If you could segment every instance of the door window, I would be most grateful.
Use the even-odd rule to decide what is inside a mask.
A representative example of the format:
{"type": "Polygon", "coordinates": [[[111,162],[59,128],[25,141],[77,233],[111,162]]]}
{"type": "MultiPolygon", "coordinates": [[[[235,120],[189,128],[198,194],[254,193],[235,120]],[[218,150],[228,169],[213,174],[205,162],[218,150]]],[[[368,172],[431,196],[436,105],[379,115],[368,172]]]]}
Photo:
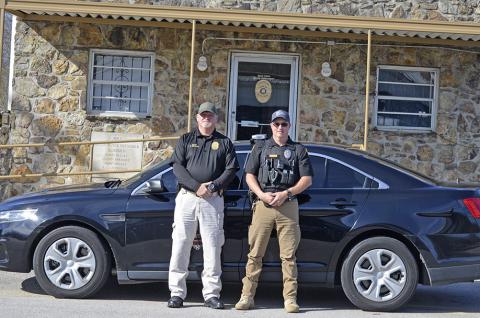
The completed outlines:
{"type": "Polygon", "coordinates": [[[271,135],[270,125],[271,114],[275,111],[281,109],[289,112],[291,116],[292,128],[289,135],[295,136],[295,115],[297,92],[298,56],[258,54],[234,53],[232,58],[231,85],[229,104],[230,108],[229,129],[229,137],[233,140],[249,140],[253,134],[264,134],[271,135]]]}

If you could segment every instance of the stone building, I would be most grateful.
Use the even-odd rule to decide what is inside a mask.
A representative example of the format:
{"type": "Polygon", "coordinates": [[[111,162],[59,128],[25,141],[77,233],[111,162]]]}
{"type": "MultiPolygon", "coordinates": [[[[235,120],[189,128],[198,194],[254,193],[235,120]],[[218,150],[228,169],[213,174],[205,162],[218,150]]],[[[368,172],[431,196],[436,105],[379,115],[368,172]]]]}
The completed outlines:
{"type": "MultiPolygon", "coordinates": [[[[96,133],[130,134],[144,138],[178,136],[188,130],[188,107],[208,100],[220,107],[219,129],[235,140],[246,140],[252,133],[265,132],[269,114],[276,108],[289,109],[294,119],[291,135],[303,142],[325,142],[344,145],[363,144],[366,94],[368,88],[369,120],[366,147],[368,151],[440,180],[456,182],[480,182],[480,93],[480,3],[474,0],[458,1],[436,0],[366,0],[344,1],[316,0],[198,0],[78,2],[64,2],[54,8],[50,0],[6,1],[5,9],[16,16],[11,52],[13,60],[11,102],[2,127],[1,144],[45,144],[44,146],[0,149],[0,175],[26,175],[26,178],[0,180],[2,198],[46,187],[90,181],[90,175],[28,176],[39,173],[73,173],[91,170],[91,145],[58,146],[61,141],[90,141],[96,133]],[[368,29],[373,35],[368,46],[368,29]]],[[[144,141],[141,166],[146,166],[171,155],[174,140],[144,141]]]]}

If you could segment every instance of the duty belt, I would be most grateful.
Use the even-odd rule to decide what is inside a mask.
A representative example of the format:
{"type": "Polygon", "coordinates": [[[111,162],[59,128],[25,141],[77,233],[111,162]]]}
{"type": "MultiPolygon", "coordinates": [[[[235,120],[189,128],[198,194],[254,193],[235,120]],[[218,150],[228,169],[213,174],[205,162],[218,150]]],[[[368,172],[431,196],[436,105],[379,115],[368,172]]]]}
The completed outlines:
{"type": "MultiPolygon", "coordinates": [[[[196,192],[189,190],[183,187],[181,187],[180,191],[184,193],[189,193],[194,195],[197,196],[196,192]]],[[[213,196],[218,196],[216,195],[222,196],[223,194],[223,190],[220,190],[218,191],[210,194],[213,196]]]]}

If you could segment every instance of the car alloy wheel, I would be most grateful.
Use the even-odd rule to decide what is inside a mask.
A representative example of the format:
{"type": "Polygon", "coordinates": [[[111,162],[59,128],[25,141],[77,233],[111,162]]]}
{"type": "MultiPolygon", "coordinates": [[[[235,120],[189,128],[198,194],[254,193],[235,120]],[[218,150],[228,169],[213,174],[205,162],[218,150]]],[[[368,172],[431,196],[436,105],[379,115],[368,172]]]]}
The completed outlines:
{"type": "Polygon", "coordinates": [[[33,265],[37,281],[42,289],[49,294],[59,298],[86,298],[91,296],[98,292],[104,285],[110,276],[111,266],[111,256],[108,248],[97,234],[88,229],[77,226],[65,226],[53,230],[44,236],[39,242],[35,249],[33,260],[33,265]]]}
{"type": "Polygon", "coordinates": [[[342,264],[341,271],[341,284],[345,294],[350,301],[356,306],[364,310],[373,311],[392,311],[397,309],[406,303],[414,294],[418,280],[418,268],[416,260],[405,244],[398,240],[388,237],[373,237],[364,240],[356,244],[349,252],[342,264]]]}
{"type": "Polygon", "coordinates": [[[49,280],[56,286],[63,289],[77,289],[86,285],[92,278],[95,272],[96,264],[95,256],[90,246],[82,240],[72,237],[68,237],[55,241],[47,250],[44,259],[44,267],[45,273],[49,280]]]}

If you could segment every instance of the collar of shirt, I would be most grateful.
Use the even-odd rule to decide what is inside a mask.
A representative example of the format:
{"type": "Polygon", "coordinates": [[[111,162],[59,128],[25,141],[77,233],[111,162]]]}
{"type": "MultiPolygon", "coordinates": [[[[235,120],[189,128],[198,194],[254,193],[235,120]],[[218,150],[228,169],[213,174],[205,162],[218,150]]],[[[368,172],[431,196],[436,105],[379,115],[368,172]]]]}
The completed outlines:
{"type": "MultiPolygon", "coordinates": [[[[271,138],[267,140],[267,142],[269,146],[272,146],[283,147],[281,146],[275,142],[274,138],[272,136],[271,138]]],[[[288,137],[287,142],[284,146],[289,145],[293,145],[293,142],[290,137],[288,137]]]]}
{"type": "Polygon", "coordinates": [[[198,138],[204,138],[208,140],[213,138],[217,136],[216,135],[218,134],[215,128],[214,130],[210,136],[206,136],[201,134],[198,128],[196,128],[194,134],[195,132],[195,136],[198,140],[198,138]]]}

